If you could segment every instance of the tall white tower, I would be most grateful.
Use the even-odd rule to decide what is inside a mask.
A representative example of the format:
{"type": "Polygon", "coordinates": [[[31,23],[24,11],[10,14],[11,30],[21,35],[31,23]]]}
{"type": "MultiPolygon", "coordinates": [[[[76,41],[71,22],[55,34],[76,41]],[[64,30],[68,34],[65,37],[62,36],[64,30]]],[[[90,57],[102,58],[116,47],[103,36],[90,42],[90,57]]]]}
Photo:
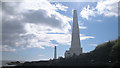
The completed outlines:
{"type": "Polygon", "coordinates": [[[72,34],[71,48],[65,52],[65,57],[72,57],[73,55],[77,55],[77,56],[81,54],[82,52],[82,50],[80,42],[80,36],[78,23],[77,12],[78,11],[74,10],[73,21],[72,34]]]}

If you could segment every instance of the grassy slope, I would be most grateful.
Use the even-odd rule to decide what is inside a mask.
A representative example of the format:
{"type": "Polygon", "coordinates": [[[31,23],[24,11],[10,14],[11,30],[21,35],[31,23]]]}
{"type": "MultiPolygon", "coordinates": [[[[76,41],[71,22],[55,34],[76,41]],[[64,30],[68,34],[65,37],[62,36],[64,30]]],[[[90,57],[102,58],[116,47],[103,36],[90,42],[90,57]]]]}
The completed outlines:
{"type": "Polygon", "coordinates": [[[116,39],[118,40],[110,41],[106,43],[101,44],[96,47],[95,50],[92,51],[88,53],[83,53],[82,55],[78,56],[74,56],[70,58],[59,58],[61,59],[54,61],[56,60],[51,61],[50,66],[111,66],[109,67],[115,66],[120,64],[120,58],[119,60],[120,56],[120,52],[119,54],[120,50],[120,39],[116,39]]]}

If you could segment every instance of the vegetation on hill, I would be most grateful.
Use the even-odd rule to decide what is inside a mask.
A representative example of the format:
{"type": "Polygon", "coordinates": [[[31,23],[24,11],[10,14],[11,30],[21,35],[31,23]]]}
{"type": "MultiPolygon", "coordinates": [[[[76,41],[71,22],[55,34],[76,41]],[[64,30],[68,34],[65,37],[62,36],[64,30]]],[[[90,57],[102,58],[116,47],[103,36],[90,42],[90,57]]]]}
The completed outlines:
{"type": "Polygon", "coordinates": [[[106,66],[110,67],[119,66],[120,64],[120,52],[119,54],[120,50],[120,37],[119,39],[112,41],[107,42],[99,45],[92,51],[88,53],[84,53],[78,56],[76,56],[74,55],[73,57],[69,58],[61,58],[57,60],[56,59],[56,63],[55,60],[51,61],[50,66],[52,65],[55,66],[106,66]]]}
{"type": "Polygon", "coordinates": [[[118,66],[116,67],[120,67],[120,52],[119,54],[120,50],[120,38],[118,39],[113,41],[109,41],[105,43],[99,45],[92,51],[88,53],[84,53],[78,56],[74,55],[74,56],[69,58],[65,58],[59,57],[61,58],[47,61],[28,62],[26,62],[23,64],[19,66],[104,66],[112,68],[118,66]]]}

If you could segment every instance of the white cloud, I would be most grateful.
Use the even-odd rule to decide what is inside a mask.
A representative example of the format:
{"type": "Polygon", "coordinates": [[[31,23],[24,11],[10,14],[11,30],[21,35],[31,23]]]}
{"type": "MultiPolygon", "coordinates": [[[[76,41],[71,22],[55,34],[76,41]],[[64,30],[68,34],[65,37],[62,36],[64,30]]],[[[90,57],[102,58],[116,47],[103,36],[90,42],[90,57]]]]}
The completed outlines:
{"type": "Polygon", "coordinates": [[[80,29],[87,29],[87,27],[85,26],[79,26],[80,29]]]}
{"type": "Polygon", "coordinates": [[[81,39],[80,40],[92,39],[96,37],[90,36],[83,36],[79,38],[81,39]]]}
{"type": "MultiPolygon", "coordinates": [[[[72,19],[57,12],[58,8],[54,5],[50,3],[46,0],[41,0],[38,2],[34,2],[36,3],[31,2],[17,3],[3,3],[3,28],[2,26],[3,30],[3,46],[9,45],[9,47],[18,47],[18,46],[23,48],[23,49],[27,47],[28,48],[34,47],[38,47],[44,49],[44,46],[55,46],[56,44],[49,43],[52,37],[51,37],[47,39],[45,38],[49,37],[49,34],[45,34],[48,32],[55,33],[69,33],[69,29],[71,29],[71,27],[69,23],[72,19]],[[40,40],[42,40],[41,42],[37,42],[40,40]],[[21,37],[24,36],[24,38],[21,37]],[[45,41],[45,42],[42,41],[46,40],[45,41]],[[27,45],[28,44],[30,45],[27,45]]],[[[58,42],[65,43],[63,42],[57,40],[58,42]]],[[[62,7],[64,6],[62,5],[61,5],[62,7]]],[[[50,36],[54,36],[54,35],[52,35],[50,36]]],[[[55,35],[55,36],[59,36],[57,35],[55,35]]],[[[57,37],[55,39],[56,41],[57,37]]],[[[15,49],[12,50],[15,51],[15,49]]],[[[65,7],[64,9],[66,10],[65,7]]],[[[12,52],[11,48],[10,49],[12,52]]],[[[7,50],[9,49],[4,49],[7,50]]]]}
{"type": "Polygon", "coordinates": [[[78,20],[79,26],[79,28],[82,29],[87,29],[87,27],[82,25],[84,25],[84,23],[79,21],[78,20]]]}
{"type": "Polygon", "coordinates": [[[102,22],[102,20],[95,20],[98,22],[102,22]]]}
{"type": "Polygon", "coordinates": [[[98,11],[97,13],[100,14],[104,14],[106,16],[118,16],[117,10],[118,12],[117,8],[118,10],[118,1],[120,0],[105,0],[107,1],[102,1],[98,2],[96,8],[98,11]]]}
{"type": "Polygon", "coordinates": [[[109,40],[104,41],[107,42],[109,42],[109,40]]]}
{"type": "MultiPolygon", "coordinates": [[[[71,34],[69,33],[64,33],[64,31],[59,29],[57,29],[59,30],[53,29],[50,27],[43,26],[37,25],[29,24],[26,26],[27,32],[26,34],[21,34],[21,37],[25,39],[25,40],[22,40],[27,42],[23,42],[23,44],[27,43],[27,47],[26,45],[27,48],[38,47],[42,49],[46,48],[45,47],[45,46],[50,47],[52,47],[60,45],[70,45],[71,43],[71,34]],[[53,40],[57,42],[59,44],[55,44],[50,41],[53,40]],[[26,35],[27,36],[30,38],[26,40],[26,35]],[[30,36],[33,35],[35,36],[30,36]]],[[[80,39],[83,40],[90,39],[91,38],[95,38],[92,36],[87,36],[83,34],[80,34],[80,39]]]]}
{"type": "Polygon", "coordinates": [[[97,46],[97,44],[88,44],[92,46],[97,46]]]}
{"type": "MultiPolygon", "coordinates": [[[[25,17],[27,20],[27,22],[35,23],[39,23],[43,25],[44,23],[44,25],[49,24],[47,25],[57,27],[60,28],[58,27],[62,28],[66,28],[66,26],[68,26],[70,30],[69,21],[73,20],[72,19],[66,16],[61,14],[58,12],[57,13],[58,8],[59,7],[57,7],[53,4],[52,4],[45,0],[41,0],[38,2],[34,2],[36,3],[30,2],[26,2],[21,4],[22,9],[25,11],[26,9],[25,17]],[[32,9],[34,11],[31,11],[32,9]],[[28,11],[29,9],[30,11],[28,11]],[[45,19],[47,20],[44,20],[45,19]]],[[[68,6],[61,5],[63,4],[58,3],[58,5],[66,7],[68,6]]]]}
{"type": "MultiPolygon", "coordinates": [[[[45,47],[52,47],[60,45],[70,45],[71,41],[71,35],[69,31],[71,29],[71,25],[69,23],[72,19],[68,17],[57,12],[58,9],[59,8],[45,0],[40,0],[39,2],[33,3],[31,2],[19,3],[19,7],[17,7],[17,4],[13,4],[16,6],[8,6],[12,3],[4,3],[4,6],[2,7],[7,7],[3,9],[3,27],[3,40],[5,40],[1,43],[3,43],[3,46],[7,47],[3,49],[6,51],[15,51],[17,50],[12,47],[19,47],[23,49],[37,47],[43,49],[45,49],[45,47]],[[58,44],[52,43],[51,40],[55,40],[58,44]],[[9,13],[7,11],[9,7],[9,13]],[[9,47],[7,46],[5,45],[9,45],[9,47]],[[16,9],[14,10],[14,7],[16,9]],[[10,10],[11,9],[13,9],[13,10],[10,10]]],[[[82,34],[81,35],[81,40],[85,40],[91,38],[95,38],[91,36],[86,36],[82,34]]],[[[88,27],[82,26],[81,29],[85,29],[88,27]]],[[[63,6],[62,8],[62,12],[64,9],[65,12],[66,8],[63,9],[63,6]]],[[[61,9],[60,6],[59,9],[61,9]]]]}
{"type": "Polygon", "coordinates": [[[71,35],[68,33],[63,33],[65,32],[62,30],[58,29],[54,29],[50,27],[37,25],[29,24],[26,26],[27,33],[25,34],[21,34],[21,37],[25,39],[26,42],[24,43],[28,42],[29,45],[27,47],[31,48],[34,47],[38,47],[44,49],[44,46],[48,46],[52,47],[60,45],[70,45],[70,40],[71,36],[70,38],[71,35]],[[26,40],[26,36],[28,36],[29,35],[35,35],[32,37],[28,37],[30,38],[26,40]],[[55,40],[58,44],[55,44],[51,42],[51,40],[55,40]],[[64,34],[54,34],[56,33],[62,33],[64,34]]]}
{"type": "Polygon", "coordinates": [[[90,8],[89,4],[87,8],[83,8],[81,12],[80,13],[81,17],[86,18],[88,21],[89,17],[90,16],[95,16],[95,13],[93,7],[91,10],[90,8]]]}
{"type": "Polygon", "coordinates": [[[3,45],[5,46],[2,46],[2,50],[0,51],[11,52],[15,52],[17,50],[7,45],[3,45]]]}
{"type": "Polygon", "coordinates": [[[102,15],[102,14],[106,16],[118,16],[118,1],[120,0],[104,0],[97,2],[97,3],[96,7],[92,8],[94,7],[90,8],[89,4],[87,8],[83,8],[81,12],[80,13],[81,17],[82,17],[88,20],[90,17],[91,16],[95,16],[97,14],[102,15]]]}
{"type": "Polygon", "coordinates": [[[59,3],[57,3],[55,4],[56,8],[58,8],[60,10],[64,11],[68,11],[67,10],[68,7],[63,5],[59,3]]]}

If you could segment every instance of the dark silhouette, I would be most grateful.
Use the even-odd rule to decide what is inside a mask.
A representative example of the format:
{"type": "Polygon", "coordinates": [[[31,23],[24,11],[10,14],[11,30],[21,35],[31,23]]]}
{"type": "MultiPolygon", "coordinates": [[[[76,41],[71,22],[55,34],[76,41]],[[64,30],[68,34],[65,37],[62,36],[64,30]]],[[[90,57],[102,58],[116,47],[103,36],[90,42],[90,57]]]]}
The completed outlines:
{"type": "Polygon", "coordinates": [[[23,64],[17,66],[84,66],[82,67],[87,66],[106,66],[104,67],[109,68],[120,67],[120,52],[119,54],[120,50],[120,38],[118,39],[113,41],[109,41],[105,43],[99,45],[92,51],[88,53],[82,53],[82,54],[78,56],[74,55],[72,57],[66,58],[60,57],[59,59],[55,59],[47,61],[43,61],[31,62],[26,62],[23,64]]]}

